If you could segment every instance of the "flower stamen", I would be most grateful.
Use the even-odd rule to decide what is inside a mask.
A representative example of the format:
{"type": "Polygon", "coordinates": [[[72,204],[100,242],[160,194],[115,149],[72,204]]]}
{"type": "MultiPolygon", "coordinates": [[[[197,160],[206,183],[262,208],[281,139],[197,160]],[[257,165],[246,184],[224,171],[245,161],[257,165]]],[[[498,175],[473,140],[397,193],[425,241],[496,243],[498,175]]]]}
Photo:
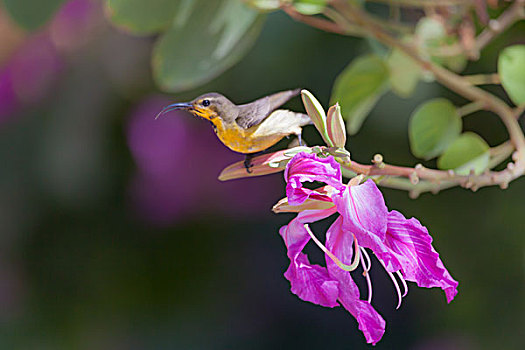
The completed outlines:
{"type": "Polygon", "coordinates": [[[347,265],[342,262],[331,252],[321,243],[313,233],[307,224],[303,225],[312,239],[324,253],[330,257],[334,263],[342,269],[346,271],[354,271],[359,265],[359,261],[360,257],[359,250],[360,247],[358,246],[356,237],[354,235],[354,245],[355,247],[354,260],[351,265],[347,265]]]}
{"type": "Polygon", "coordinates": [[[387,273],[391,279],[395,287],[398,298],[398,303],[396,307],[398,310],[401,305],[402,299],[401,291],[398,283],[395,277],[391,272],[387,271],[387,273]]]}
{"type": "MultiPolygon", "coordinates": [[[[396,309],[399,309],[400,306],[402,301],[403,296],[402,296],[400,288],[398,283],[395,277],[391,272],[387,270],[385,265],[381,259],[378,259],[382,265],[392,281],[396,290],[396,291],[398,298],[398,303],[396,307],[396,309]]],[[[404,279],[402,279],[403,281],[404,283],[404,279]]]]}
{"type": "Polygon", "coordinates": [[[407,295],[408,291],[408,286],[403,276],[399,270],[395,272],[396,273],[402,283],[402,284],[404,288],[404,292],[402,296],[403,297],[405,297],[407,295]]]}
{"type": "Polygon", "coordinates": [[[366,248],[360,247],[360,249],[366,260],[366,264],[363,263],[363,274],[364,276],[370,271],[371,267],[371,260],[369,255],[365,249],[366,248]]]}
{"type": "Polygon", "coordinates": [[[364,271],[363,274],[366,280],[368,289],[368,302],[371,303],[372,299],[372,285],[370,277],[368,273],[369,269],[370,271],[371,264],[368,265],[368,269],[367,270],[366,265],[363,256],[364,255],[368,257],[368,261],[370,264],[370,259],[368,256],[367,252],[362,248],[361,249],[362,254],[360,256],[361,263],[364,271]]]}

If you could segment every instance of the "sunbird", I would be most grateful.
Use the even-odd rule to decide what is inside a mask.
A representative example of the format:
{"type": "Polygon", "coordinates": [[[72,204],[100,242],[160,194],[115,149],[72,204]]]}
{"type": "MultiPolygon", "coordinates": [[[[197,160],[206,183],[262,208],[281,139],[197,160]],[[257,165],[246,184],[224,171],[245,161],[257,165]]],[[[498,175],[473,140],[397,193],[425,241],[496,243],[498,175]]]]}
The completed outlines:
{"type": "Polygon", "coordinates": [[[293,97],[300,94],[301,89],[295,89],[280,92],[264,97],[247,104],[237,105],[221,94],[213,92],[204,94],[189,102],[175,103],[163,108],[157,117],[172,110],[185,110],[196,116],[207,120],[211,123],[216,134],[222,143],[233,151],[247,155],[244,164],[248,172],[251,165],[251,159],[255,154],[263,151],[274,145],[283,138],[292,135],[296,135],[301,145],[301,139],[302,127],[313,123],[308,115],[278,108],[293,97]]]}

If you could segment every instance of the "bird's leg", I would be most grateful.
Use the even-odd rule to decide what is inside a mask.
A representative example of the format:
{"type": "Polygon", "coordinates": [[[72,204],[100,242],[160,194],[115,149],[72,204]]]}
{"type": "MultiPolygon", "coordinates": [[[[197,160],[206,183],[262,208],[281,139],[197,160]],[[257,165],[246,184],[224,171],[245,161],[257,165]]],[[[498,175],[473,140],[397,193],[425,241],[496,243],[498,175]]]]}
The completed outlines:
{"type": "Polygon", "coordinates": [[[302,139],[302,137],[300,133],[298,135],[297,133],[298,143],[299,141],[299,146],[303,146],[302,139]]]}
{"type": "Polygon", "coordinates": [[[263,151],[247,154],[245,154],[244,166],[248,174],[253,172],[251,169],[253,166],[252,162],[251,162],[253,158],[259,155],[266,153],[269,150],[265,150],[263,151]]]}
{"type": "Polygon", "coordinates": [[[247,173],[251,173],[254,172],[250,169],[254,166],[251,162],[254,157],[264,154],[268,152],[268,149],[265,150],[253,153],[247,154],[245,154],[244,166],[246,169],[247,173]]]}
{"type": "Polygon", "coordinates": [[[254,155],[253,153],[251,154],[247,154],[245,155],[244,166],[247,172],[248,173],[252,173],[251,167],[252,169],[253,165],[251,162],[254,155]]]}

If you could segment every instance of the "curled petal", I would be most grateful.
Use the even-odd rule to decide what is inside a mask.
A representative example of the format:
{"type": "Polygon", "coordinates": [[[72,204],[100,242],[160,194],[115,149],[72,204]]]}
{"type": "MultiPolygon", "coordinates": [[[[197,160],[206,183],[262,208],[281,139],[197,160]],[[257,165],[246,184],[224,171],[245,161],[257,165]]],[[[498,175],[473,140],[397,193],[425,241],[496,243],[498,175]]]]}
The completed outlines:
{"type": "Polygon", "coordinates": [[[289,202],[287,196],[274,205],[272,209],[275,213],[292,212],[298,213],[307,210],[313,210],[328,209],[333,207],[334,205],[331,199],[331,193],[336,190],[332,187],[327,185],[319,188],[315,189],[308,199],[301,204],[297,205],[291,205],[289,202]]]}
{"type": "Polygon", "coordinates": [[[368,343],[375,344],[380,341],[385,331],[385,327],[386,323],[379,313],[375,310],[369,302],[359,298],[359,290],[349,273],[342,270],[336,265],[331,260],[327,259],[327,264],[330,276],[339,282],[339,300],[343,307],[355,317],[358,323],[360,329],[363,333],[368,343]]]}
{"type": "Polygon", "coordinates": [[[250,168],[250,172],[248,172],[243,161],[236,162],[223,169],[218,178],[220,181],[224,181],[248,177],[260,176],[279,172],[285,169],[286,162],[291,158],[284,154],[290,150],[283,150],[269,154],[265,154],[255,157],[251,161],[252,167],[250,168]]]}
{"type": "Polygon", "coordinates": [[[454,280],[445,267],[432,245],[432,238],[428,233],[427,229],[415,218],[407,219],[400,213],[396,211],[391,211],[388,216],[388,227],[383,251],[375,251],[376,255],[383,261],[388,271],[393,272],[400,270],[405,280],[416,282],[421,287],[439,287],[444,290],[448,302],[452,301],[457,293],[458,282],[454,280]]]}
{"type": "Polygon", "coordinates": [[[303,224],[311,223],[328,217],[336,212],[334,207],[330,209],[320,210],[307,210],[300,213],[287,225],[282,227],[279,232],[283,239],[288,250],[287,254],[292,263],[302,250],[310,238],[308,233],[303,224]]]}
{"type": "Polygon", "coordinates": [[[292,205],[298,205],[302,203],[315,192],[307,188],[303,187],[303,182],[312,182],[317,181],[325,183],[337,189],[343,188],[341,171],[340,166],[332,157],[324,158],[319,158],[316,154],[299,153],[291,159],[286,168],[284,176],[287,183],[286,191],[289,203],[292,205]]]}
{"type": "Polygon", "coordinates": [[[303,225],[328,217],[334,213],[336,209],[327,209],[329,210],[305,211],[301,212],[288,225],[281,228],[280,233],[288,250],[287,254],[291,261],[288,269],[285,273],[285,277],[291,282],[291,291],[302,299],[317,304],[324,306],[331,307],[337,306],[338,286],[338,282],[329,276],[326,268],[319,266],[310,264],[307,257],[301,251],[309,240],[311,238],[303,225]]]}
{"type": "MultiPolygon", "coordinates": [[[[329,276],[339,282],[339,294],[338,298],[343,307],[355,317],[359,325],[359,328],[363,333],[368,343],[376,344],[382,337],[385,331],[385,321],[381,316],[371,305],[368,301],[361,300],[359,294],[359,289],[352,279],[350,274],[340,268],[328,256],[326,260],[329,276]]],[[[344,230],[343,221],[340,216],[332,225],[327,232],[327,240],[326,244],[328,249],[342,260],[347,262],[352,260],[352,252],[353,237],[350,233],[344,230]]]]}
{"type": "Polygon", "coordinates": [[[300,253],[284,274],[285,278],[289,280],[291,284],[291,291],[303,300],[327,307],[333,307],[338,306],[337,299],[339,291],[338,282],[329,275],[326,268],[316,265],[312,265],[305,254],[300,253]]]}
{"type": "Polygon", "coordinates": [[[338,211],[342,215],[344,229],[355,234],[360,245],[374,250],[375,246],[384,240],[387,226],[387,220],[388,210],[383,199],[383,195],[372,180],[368,180],[360,185],[346,187],[341,193],[334,196],[333,199],[338,211]]]}
{"type": "Polygon", "coordinates": [[[306,201],[299,205],[290,205],[288,202],[288,198],[283,198],[273,206],[272,211],[276,213],[292,212],[297,213],[307,210],[315,210],[328,209],[334,207],[333,202],[320,200],[310,198],[306,200],[306,201]]]}

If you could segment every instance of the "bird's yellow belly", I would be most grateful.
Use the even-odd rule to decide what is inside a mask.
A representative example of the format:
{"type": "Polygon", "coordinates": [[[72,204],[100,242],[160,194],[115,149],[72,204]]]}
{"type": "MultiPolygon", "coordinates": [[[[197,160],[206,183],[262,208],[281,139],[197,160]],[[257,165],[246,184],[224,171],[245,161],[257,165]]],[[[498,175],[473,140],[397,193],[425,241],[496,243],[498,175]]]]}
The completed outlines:
{"type": "Polygon", "coordinates": [[[263,151],[274,145],[283,138],[283,135],[279,134],[257,137],[253,136],[253,130],[248,129],[246,130],[236,126],[226,127],[222,125],[216,125],[216,132],[221,142],[233,151],[246,154],[263,151]]]}

